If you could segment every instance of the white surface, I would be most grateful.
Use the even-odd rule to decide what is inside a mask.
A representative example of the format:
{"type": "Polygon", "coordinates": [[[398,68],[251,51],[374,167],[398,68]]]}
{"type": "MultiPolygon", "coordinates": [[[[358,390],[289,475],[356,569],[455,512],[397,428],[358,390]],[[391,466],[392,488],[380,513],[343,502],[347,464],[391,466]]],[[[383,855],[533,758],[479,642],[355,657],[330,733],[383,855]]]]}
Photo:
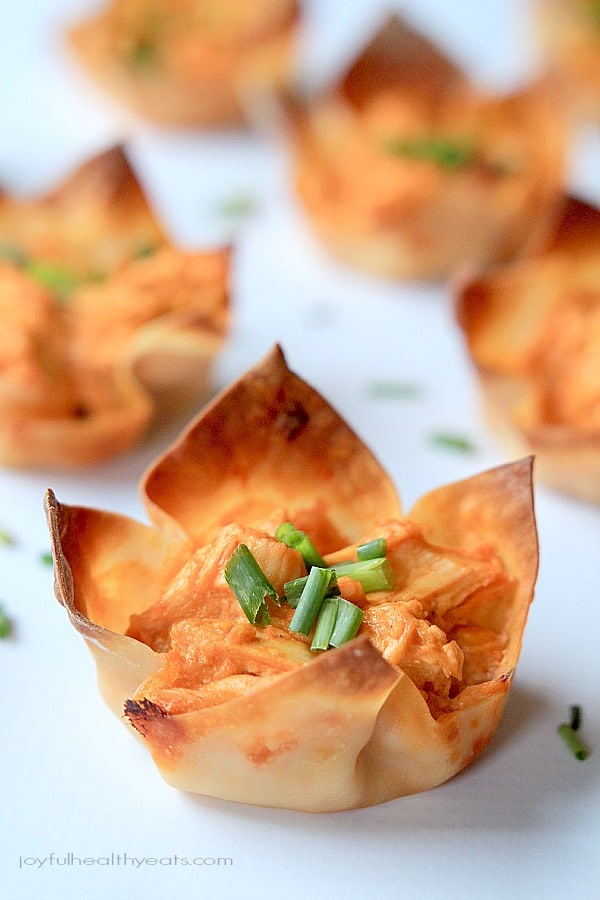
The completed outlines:
{"type": "MultiPolygon", "coordinates": [[[[538,488],[537,505],[541,545],[541,570],[518,671],[500,730],[487,753],[465,773],[434,791],[357,812],[318,816],[248,807],[176,793],[162,782],[149,757],[101,703],[91,657],[53,597],[51,571],[37,560],[49,546],[42,510],[43,488],[52,485],[61,501],[144,516],[137,494],[137,478],[164,445],[164,440],[84,474],[0,472],[0,524],[16,535],[18,547],[0,547],[0,600],[16,621],[15,638],[0,644],[2,827],[0,884],[5,898],[131,897],[300,898],[385,896],[426,899],[599,897],[600,628],[599,510],[538,488]],[[573,702],[584,709],[584,735],[593,752],[585,764],[573,760],[555,732],[573,702]],[[159,865],[19,865],[19,857],[46,859],[52,852],[61,857],[157,857],[159,865]],[[233,866],[174,864],[174,857],[231,857],[233,866]]],[[[219,243],[232,227],[216,211],[223,200],[242,191],[260,198],[260,212],[237,233],[235,319],[232,337],[217,370],[217,386],[224,386],[280,341],[293,368],[323,392],[368,442],[392,474],[407,505],[426,490],[504,461],[501,452],[478,418],[476,390],[443,288],[382,284],[329,263],[312,240],[290,198],[281,151],[256,138],[235,134],[204,137],[153,132],[131,119],[84,83],[55,40],[62,21],[91,4],[75,0],[39,0],[4,5],[0,56],[0,183],[24,190],[40,190],[88,154],[120,138],[131,138],[131,155],[173,233],[188,243],[219,243]],[[367,385],[376,379],[411,380],[425,386],[419,400],[373,400],[367,385]],[[427,434],[446,429],[470,436],[479,450],[468,455],[432,447],[427,434]]],[[[414,2],[400,3],[486,81],[500,85],[515,83],[531,69],[525,2],[414,2]]],[[[342,50],[358,40],[382,3],[313,0],[304,57],[325,73],[342,50]]],[[[597,131],[582,136],[572,163],[572,184],[600,201],[600,144],[597,131]]]]}

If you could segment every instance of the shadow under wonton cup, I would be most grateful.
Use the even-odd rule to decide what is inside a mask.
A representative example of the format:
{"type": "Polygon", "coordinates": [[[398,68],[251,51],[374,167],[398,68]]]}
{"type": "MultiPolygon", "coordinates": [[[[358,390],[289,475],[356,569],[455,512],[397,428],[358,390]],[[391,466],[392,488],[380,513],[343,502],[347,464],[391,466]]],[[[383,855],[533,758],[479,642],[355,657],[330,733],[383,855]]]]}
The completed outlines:
{"type": "Polygon", "coordinates": [[[358,808],[428,789],[449,779],[478,756],[494,735],[518,658],[537,571],[538,552],[531,483],[532,459],[524,459],[435,490],[420,499],[405,517],[391,481],[362,441],[316,391],[289,370],[279,347],[212,402],[146,474],[141,487],[152,526],[112,513],[61,504],[49,489],[45,501],[54,554],[56,595],[96,659],[102,694],[113,710],[143,739],[167,783],[184,790],[254,804],[320,812],[358,808]],[[305,531],[330,566],[357,557],[357,545],[383,537],[393,585],[373,591],[352,578],[339,578],[339,591],[361,608],[363,619],[357,635],[335,648],[313,652],[309,637],[291,631],[283,584],[307,571],[302,554],[273,536],[283,520],[305,531]],[[241,542],[248,546],[279,595],[279,604],[269,601],[270,624],[250,624],[222,572],[241,542]]]}

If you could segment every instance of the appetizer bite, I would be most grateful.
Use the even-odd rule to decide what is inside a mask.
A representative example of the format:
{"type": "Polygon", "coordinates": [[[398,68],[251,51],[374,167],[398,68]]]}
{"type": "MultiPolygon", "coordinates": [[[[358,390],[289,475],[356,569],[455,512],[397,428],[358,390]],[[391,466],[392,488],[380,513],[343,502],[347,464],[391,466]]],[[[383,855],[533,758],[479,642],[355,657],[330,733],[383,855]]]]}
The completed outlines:
{"type": "Polygon", "coordinates": [[[118,100],[146,119],[168,126],[217,126],[238,124],[244,120],[246,108],[265,92],[287,89],[293,78],[293,58],[299,19],[299,4],[294,0],[157,0],[111,0],[99,14],[73,27],[69,34],[69,41],[79,60],[97,81],[118,100]]]}
{"type": "Polygon", "coordinates": [[[576,115],[596,122],[600,121],[600,0],[537,0],[535,7],[537,29],[543,63],[555,79],[557,87],[563,89],[565,100],[576,115]]]}
{"type": "Polygon", "coordinates": [[[536,453],[536,473],[545,484],[580,498],[600,503],[600,210],[578,200],[570,199],[560,226],[546,251],[527,261],[493,269],[466,281],[457,288],[456,313],[481,384],[484,412],[510,453],[536,453]]]}
{"type": "Polygon", "coordinates": [[[3,327],[0,336],[0,464],[18,467],[70,467],[98,462],[134,446],[151,422],[166,418],[170,410],[183,414],[206,393],[209,368],[227,336],[229,251],[184,252],[168,244],[120,147],[92,159],[55,191],[37,201],[0,197],[0,315],[3,327]]]}
{"type": "Polygon", "coordinates": [[[147,473],[140,486],[153,527],[107,512],[61,504],[49,489],[45,501],[54,554],[56,595],[96,659],[102,694],[113,710],[143,739],[164,779],[176,788],[236,801],[316,812],[358,808],[431,788],[451,778],[479,755],[494,735],[515,668],[536,577],[538,556],[529,458],[427,493],[406,515],[386,473],[353,431],[316,391],[289,370],[279,347],[212,403],[147,473]]]}
{"type": "Polygon", "coordinates": [[[358,268],[389,277],[440,278],[463,264],[488,263],[512,258],[533,250],[553,227],[561,202],[561,185],[565,162],[565,123],[558,104],[548,87],[540,83],[507,96],[492,96],[475,89],[455,65],[399,19],[390,19],[335,87],[317,97],[288,105],[295,189],[317,236],[334,256],[358,268]]]}

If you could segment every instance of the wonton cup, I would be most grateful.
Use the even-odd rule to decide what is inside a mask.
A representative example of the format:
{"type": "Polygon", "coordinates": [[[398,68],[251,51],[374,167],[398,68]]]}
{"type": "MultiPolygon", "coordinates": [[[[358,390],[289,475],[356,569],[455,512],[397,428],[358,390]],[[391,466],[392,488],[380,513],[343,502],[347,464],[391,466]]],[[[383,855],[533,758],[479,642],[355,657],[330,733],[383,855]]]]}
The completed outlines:
{"type": "Polygon", "coordinates": [[[534,453],[539,480],[558,490],[589,501],[600,503],[600,209],[570,198],[558,230],[546,250],[530,260],[490,270],[463,280],[456,289],[456,314],[479,378],[484,414],[511,454],[534,453]]]}
{"type": "Polygon", "coordinates": [[[299,8],[295,0],[170,0],[111,0],[99,14],[76,25],[68,33],[69,42],[79,60],[95,79],[119,101],[145,118],[166,126],[222,126],[242,123],[248,110],[264,92],[286,89],[293,77],[293,57],[298,28],[299,8]]]}
{"type": "Polygon", "coordinates": [[[111,149],[89,161],[51,193],[35,201],[0,197],[0,400],[0,464],[18,467],[68,467],[92,464],[125,451],[136,444],[150,424],[186,412],[206,394],[209,370],[228,333],[230,249],[207,252],[185,252],[168,244],[120,147],[111,149]]]}
{"type": "Polygon", "coordinates": [[[475,88],[450,60],[396,17],[389,20],[338,84],[318,96],[289,104],[288,118],[296,193],[319,240],[339,260],[383,277],[442,278],[463,265],[493,263],[529,253],[545,238],[559,213],[566,148],[565,117],[550,85],[539,83],[507,96],[488,95],[475,88]]]}
{"type": "MultiPolygon", "coordinates": [[[[531,489],[531,459],[507,465],[431,492],[416,503],[404,522],[395,490],[371,453],[318,393],[289,371],[278,348],[212,403],[148,473],[141,486],[156,528],[114,514],[60,504],[50,490],[45,500],[54,553],[56,595],[96,659],[101,690],[110,706],[142,735],[164,779],[180,789],[253,804],[321,812],[363,807],[434,787],[461,770],[480,754],[496,730],[518,657],[537,570],[537,543],[531,489]],[[292,640],[291,632],[278,633],[276,646],[292,647],[291,669],[265,678],[252,678],[250,689],[230,695],[218,695],[226,680],[197,685],[213,697],[203,708],[194,708],[196,691],[166,688],[163,707],[149,693],[170,658],[131,634],[165,604],[165,593],[181,580],[191,564],[211,553],[216,534],[231,546],[237,532],[279,548],[293,562],[303,565],[299,553],[251,529],[251,525],[273,531],[282,515],[308,529],[331,561],[347,555],[364,536],[385,532],[392,538],[388,554],[401,580],[405,565],[410,569],[413,543],[397,542],[410,553],[403,563],[391,548],[394,534],[421,535],[413,547],[427,550],[423,579],[431,578],[431,541],[456,561],[475,559],[485,569],[495,552],[491,593],[469,594],[464,581],[468,570],[459,565],[466,621],[456,627],[467,644],[486,634],[470,660],[486,677],[472,677],[441,710],[429,708],[427,682],[419,689],[404,669],[385,658],[365,630],[339,648],[312,654],[305,643],[292,640]],[[168,712],[169,698],[189,704],[183,712],[168,712]]],[[[195,605],[194,613],[179,610],[178,628],[215,626],[214,620],[203,619],[203,605],[228,594],[222,575],[210,569],[210,584],[198,599],[179,593],[178,602],[195,605]]],[[[414,608],[421,589],[407,580],[402,609],[414,608]]],[[[238,608],[233,628],[257,633],[238,608]]],[[[432,640],[443,643],[443,632],[420,619],[432,640]]],[[[364,618],[385,609],[374,601],[364,618]]],[[[222,653],[218,642],[211,652],[222,653]]]]}

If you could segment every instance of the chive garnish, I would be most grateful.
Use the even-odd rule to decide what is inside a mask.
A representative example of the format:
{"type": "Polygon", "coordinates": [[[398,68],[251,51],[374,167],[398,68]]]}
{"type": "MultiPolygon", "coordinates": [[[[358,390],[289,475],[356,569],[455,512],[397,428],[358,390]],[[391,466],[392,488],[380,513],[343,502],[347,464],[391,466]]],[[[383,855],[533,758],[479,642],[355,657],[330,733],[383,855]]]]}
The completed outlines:
{"type": "Polygon", "coordinates": [[[384,148],[389,154],[413,160],[419,160],[433,163],[443,168],[454,170],[465,167],[473,163],[476,158],[476,150],[470,142],[454,140],[440,136],[427,136],[419,138],[397,138],[391,139],[385,143],[384,148]]]}
{"type": "Polygon", "coordinates": [[[249,194],[239,193],[223,200],[219,205],[219,211],[221,215],[233,218],[246,218],[256,213],[258,209],[258,203],[256,199],[249,194]]]}
{"type": "Polygon", "coordinates": [[[130,53],[130,61],[133,66],[137,68],[144,68],[152,66],[157,60],[158,55],[156,42],[148,38],[141,37],[133,46],[130,53]]]}
{"type": "Polygon", "coordinates": [[[326,564],[323,558],[318,552],[304,531],[297,530],[291,522],[285,522],[278,527],[275,534],[276,538],[291,548],[296,549],[302,556],[307,567],[316,566],[325,568],[326,564]]]}
{"type": "Polygon", "coordinates": [[[394,583],[394,576],[390,561],[385,557],[371,558],[355,562],[351,561],[337,564],[333,567],[338,577],[348,576],[361,583],[365,591],[368,592],[391,589],[394,583]]]}
{"type": "Polygon", "coordinates": [[[589,752],[580,739],[578,735],[571,725],[564,723],[558,726],[558,732],[576,759],[580,760],[584,760],[589,756],[589,752]]]}
{"type": "Polygon", "coordinates": [[[578,705],[571,705],[570,708],[570,726],[575,732],[579,729],[581,722],[581,707],[578,705]]]}
{"type": "Polygon", "coordinates": [[[25,264],[24,269],[28,274],[44,287],[51,291],[61,299],[66,300],[72,292],[81,282],[81,278],[76,274],[56,264],[40,261],[31,261],[25,264]]]}
{"type": "Polygon", "coordinates": [[[13,626],[12,622],[5,612],[2,606],[0,606],[0,639],[4,639],[10,636],[13,630],[13,626]]]}
{"type": "Polygon", "coordinates": [[[248,620],[253,624],[269,624],[270,620],[267,602],[268,597],[279,606],[280,603],[277,593],[264,574],[256,560],[247,546],[240,543],[233,552],[226,565],[224,571],[224,578],[235,594],[248,620]]]}
{"type": "Polygon", "coordinates": [[[474,444],[468,439],[460,435],[447,433],[435,433],[430,436],[431,443],[437,446],[464,452],[473,452],[475,448],[474,444]]]}
{"type": "MultiPolygon", "coordinates": [[[[394,583],[394,577],[392,568],[388,559],[384,557],[375,559],[367,559],[359,561],[350,561],[336,564],[330,567],[337,577],[348,576],[361,583],[366,592],[391,589],[394,583]]],[[[284,588],[285,598],[291,607],[297,606],[298,600],[306,584],[308,575],[285,583],[284,588]]],[[[329,596],[336,591],[337,585],[332,582],[328,591],[329,596]]]]}
{"type": "Polygon", "coordinates": [[[384,557],[387,555],[387,542],[385,538],[379,538],[358,546],[356,553],[358,561],[362,561],[384,557]]]}
{"type": "Polygon", "coordinates": [[[338,598],[337,605],[337,614],[334,629],[330,639],[329,644],[334,647],[338,647],[355,637],[357,633],[363,618],[363,612],[358,606],[342,598],[338,598]]]}
{"type": "Polygon", "coordinates": [[[339,597],[325,597],[316,621],[315,630],[311,646],[311,650],[327,650],[335,627],[338,609],[339,597]]]}
{"type": "Polygon", "coordinates": [[[372,382],[367,385],[367,389],[369,396],[375,399],[402,399],[411,400],[416,399],[423,394],[423,387],[415,382],[403,382],[385,381],[381,380],[372,382]]]}
{"type": "Polygon", "coordinates": [[[4,544],[6,546],[16,546],[16,540],[13,535],[6,530],[0,527],[0,544],[4,544]]]}
{"type": "Polygon", "coordinates": [[[310,571],[289,626],[290,630],[303,634],[308,635],[313,624],[319,613],[333,574],[332,570],[313,566],[310,571]]]}
{"type": "Polygon", "coordinates": [[[28,263],[28,258],[25,252],[21,248],[16,245],[10,244],[0,244],[0,260],[11,263],[20,268],[24,267],[28,263]]]}

